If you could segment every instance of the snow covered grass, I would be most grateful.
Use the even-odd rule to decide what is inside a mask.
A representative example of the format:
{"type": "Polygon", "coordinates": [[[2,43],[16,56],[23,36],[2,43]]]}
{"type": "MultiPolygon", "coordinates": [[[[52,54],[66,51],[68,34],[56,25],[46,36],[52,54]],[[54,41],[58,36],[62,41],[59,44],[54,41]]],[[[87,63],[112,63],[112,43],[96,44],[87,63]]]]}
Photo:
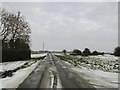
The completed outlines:
{"type": "Polygon", "coordinates": [[[46,54],[39,54],[41,55],[37,54],[39,55],[33,54],[32,55],[32,59],[31,60],[27,60],[15,61],[4,62],[0,63],[0,72],[9,71],[7,70],[12,70],[23,65],[24,65],[24,64],[29,62],[30,65],[30,62],[34,62],[32,61],[43,59],[46,54]]]}
{"type": "Polygon", "coordinates": [[[2,78],[0,78],[0,87],[3,88],[14,88],[19,87],[17,86],[23,82],[25,78],[27,78],[30,73],[35,69],[38,64],[39,62],[40,64],[40,60],[44,58],[46,54],[46,53],[44,54],[39,54],[41,55],[37,54],[38,55],[34,54],[32,55],[32,59],[28,60],[16,61],[4,62],[0,63],[0,75],[2,75],[2,78]]]}
{"type": "Polygon", "coordinates": [[[118,77],[118,73],[108,72],[107,72],[100,70],[95,70],[89,69],[85,67],[80,66],[82,67],[74,66],[73,65],[73,64],[66,62],[68,61],[63,61],[65,64],[69,66],[70,71],[74,72],[87,81],[96,88],[98,88],[98,89],[99,90],[99,88],[114,88],[118,88],[119,84],[118,77]]]}
{"type": "Polygon", "coordinates": [[[29,61],[11,61],[13,62],[8,62],[0,63],[0,72],[9,71],[7,70],[12,70],[23,65],[27,62],[29,61]]]}
{"type": "Polygon", "coordinates": [[[111,55],[99,56],[90,56],[86,57],[82,56],[74,56],[68,55],[62,56],[58,55],[56,56],[60,57],[60,59],[68,62],[75,65],[76,66],[80,66],[81,68],[81,66],[85,67],[89,69],[96,70],[100,70],[110,72],[118,72],[119,64],[118,59],[119,58],[111,55]]]}
{"type": "Polygon", "coordinates": [[[96,70],[97,69],[110,72],[118,72],[119,64],[118,59],[119,58],[112,55],[103,55],[105,56],[100,55],[98,56],[94,56],[82,57],[78,57],[80,58],[76,60],[80,60],[78,62],[80,66],[82,66],[96,70]]]}
{"type": "MultiPolygon", "coordinates": [[[[0,84],[0,87],[3,88],[17,88],[19,84],[20,85],[28,76],[37,66],[40,62],[41,61],[37,61],[37,62],[28,67],[27,67],[23,69],[21,69],[14,73],[15,74],[11,77],[4,78],[0,79],[0,82],[2,82],[2,84],[0,84]]],[[[25,62],[26,62],[26,61],[25,60],[25,62]]],[[[16,66],[17,66],[17,65],[16,64],[16,66]]]]}
{"type": "Polygon", "coordinates": [[[26,60],[16,61],[4,62],[0,63],[0,74],[6,71],[11,71],[16,69],[17,71],[20,67],[20,69],[24,67],[30,66],[30,64],[31,64],[37,60],[43,59],[45,57],[46,53],[45,54],[41,54],[39,55],[38,53],[36,57],[36,54],[33,54],[33,56],[31,60],[26,60]],[[33,59],[33,57],[34,57],[34,58],[33,59]],[[18,68],[18,69],[17,70],[17,68],[18,68]]]}
{"type": "Polygon", "coordinates": [[[29,61],[20,66],[15,68],[16,69],[7,70],[3,72],[1,72],[2,76],[2,78],[11,77],[12,77],[14,73],[21,69],[27,68],[28,67],[37,62],[36,61],[35,59],[34,61],[32,60],[29,61]]]}

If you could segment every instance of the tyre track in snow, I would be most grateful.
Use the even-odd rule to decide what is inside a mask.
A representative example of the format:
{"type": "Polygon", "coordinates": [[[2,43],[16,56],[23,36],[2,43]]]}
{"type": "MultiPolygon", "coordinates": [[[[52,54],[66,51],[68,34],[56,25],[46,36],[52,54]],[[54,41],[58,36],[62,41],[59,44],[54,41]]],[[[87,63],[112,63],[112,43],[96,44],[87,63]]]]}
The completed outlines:
{"type": "Polygon", "coordinates": [[[20,84],[18,88],[93,88],[90,84],[80,77],[75,73],[71,71],[69,67],[57,57],[56,56],[51,54],[47,54],[46,58],[40,62],[40,63],[37,67],[23,82],[23,83],[20,84]]]}

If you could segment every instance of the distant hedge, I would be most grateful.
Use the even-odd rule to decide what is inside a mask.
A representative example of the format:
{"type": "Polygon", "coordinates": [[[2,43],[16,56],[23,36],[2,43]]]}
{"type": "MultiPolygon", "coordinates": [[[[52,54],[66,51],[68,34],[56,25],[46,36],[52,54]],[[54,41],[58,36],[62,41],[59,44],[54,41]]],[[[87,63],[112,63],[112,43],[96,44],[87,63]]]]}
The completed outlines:
{"type": "Polygon", "coordinates": [[[5,50],[7,49],[2,49],[2,62],[10,61],[14,61],[26,59],[30,59],[31,57],[31,51],[29,50],[13,50],[15,49],[11,50],[13,49],[5,50]]]}

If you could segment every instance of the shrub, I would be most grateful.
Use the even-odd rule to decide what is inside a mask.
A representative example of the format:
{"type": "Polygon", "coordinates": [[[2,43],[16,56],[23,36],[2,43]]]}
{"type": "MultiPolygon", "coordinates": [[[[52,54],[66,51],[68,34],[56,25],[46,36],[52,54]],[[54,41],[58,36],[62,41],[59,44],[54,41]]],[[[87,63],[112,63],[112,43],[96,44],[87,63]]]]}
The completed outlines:
{"type": "Polygon", "coordinates": [[[67,51],[65,49],[62,51],[65,55],[67,51]]]}
{"type": "Polygon", "coordinates": [[[99,52],[95,51],[94,52],[93,50],[92,55],[99,55],[99,52]]]}
{"type": "Polygon", "coordinates": [[[114,53],[115,56],[120,56],[120,46],[119,46],[115,48],[114,53]]]}
{"type": "Polygon", "coordinates": [[[82,53],[80,50],[76,49],[74,49],[71,55],[81,55],[82,53]]]}
{"type": "Polygon", "coordinates": [[[92,54],[91,53],[89,49],[88,48],[85,48],[84,52],[83,50],[83,56],[87,56],[92,54]]]}

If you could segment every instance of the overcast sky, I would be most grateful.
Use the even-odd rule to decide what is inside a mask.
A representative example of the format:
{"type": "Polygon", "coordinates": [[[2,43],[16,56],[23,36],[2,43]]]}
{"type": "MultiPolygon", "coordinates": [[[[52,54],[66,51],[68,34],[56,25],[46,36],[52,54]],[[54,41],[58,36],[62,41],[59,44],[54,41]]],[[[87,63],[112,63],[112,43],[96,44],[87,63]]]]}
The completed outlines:
{"type": "Polygon", "coordinates": [[[35,2],[25,2],[22,3],[18,2],[15,3],[9,2],[10,3],[3,3],[3,7],[15,13],[20,10],[24,17],[28,20],[32,30],[31,37],[31,49],[34,50],[42,50],[43,44],[44,41],[45,45],[45,50],[61,50],[65,49],[67,50],[80,49],[82,52],[86,47],[89,48],[92,52],[93,50],[109,52],[113,52],[114,48],[118,45],[118,3],[113,2],[109,3],[101,2],[96,3],[94,2],[78,2],[74,3],[66,2],[68,3],[62,2],[55,3],[53,2],[49,3],[45,2],[46,3],[39,2],[33,3],[35,2]]]}

